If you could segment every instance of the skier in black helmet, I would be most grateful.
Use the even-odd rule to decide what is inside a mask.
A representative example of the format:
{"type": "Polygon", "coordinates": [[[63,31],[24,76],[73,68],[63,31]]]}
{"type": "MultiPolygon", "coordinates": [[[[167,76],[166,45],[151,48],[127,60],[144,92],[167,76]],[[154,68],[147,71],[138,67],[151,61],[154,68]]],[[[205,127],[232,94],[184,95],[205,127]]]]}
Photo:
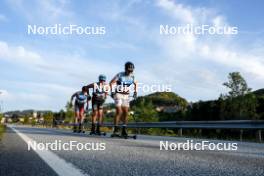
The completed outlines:
{"type": "Polygon", "coordinates": [[[133,73],[135,68],[134,64],[131,62],[126,62],[125,64],[125,68],[124,72],[120,72],[112,79],[110,83],[109,82],[112,92],[114,84],[116,87],[114,91],[111,95],[113,99],[114,97],[116,108],[116,113],[114,121],[114,131],[112,135],[112,137],[117,136],[119,136],[119,129],[118,127],[120,119],[123,123],[121,134],[122,137],[126,137],[128,136],[127,131],[128,115],[129,107],[129,98],[131,85],[134,85],[133,97],[136,98],[137,96],[137,83],[136,81],[133,73]]]}

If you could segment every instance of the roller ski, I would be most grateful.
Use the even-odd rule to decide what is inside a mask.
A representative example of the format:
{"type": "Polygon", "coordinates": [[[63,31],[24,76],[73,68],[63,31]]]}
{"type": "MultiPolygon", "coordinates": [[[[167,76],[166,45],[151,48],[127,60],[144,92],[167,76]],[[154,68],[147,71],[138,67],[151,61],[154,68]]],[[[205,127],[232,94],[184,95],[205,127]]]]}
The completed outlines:
{"type": "Polygon", "coordinates": [[[133,139],[137,139],[137,135],[131,135],[133,136],[127,135],[129,136],[124,136],[117,134],[113,134],[112,133],[111,138],[116,138],[127,139],[132,138],[133,139]]]}
{"type": "Polygon", "coordinates": [[[74,123],[73,130],[72,128],[73,132],[73,133],[77,133],[77,127],[74,123]]]}
{"type": "Polygon", "coordinates": [[[83,124],[81,123],[79,123],[79,126],[78,133],[85,133],[84,129],[83,128],[83,124]]]}
{"type": "Polygon", "coordinates": [[[105,136],[106,136],[106,133],[105,132],[101,132],[100,129],[100,125],[97,125],[96,129],[95,131],[95,126],[93,123],[92,126],[91,130],[90,135],[105,136]]]}
{"type": "Polygon", "coordinates": [[[126,127],[123,127],[122,130],[121,134],[118,133],[118,127],[115,127],[114,133],[111,135],[111,138],[118,138],[127,139],[132,138],[133,139],[137,139],[137,136],[135,135],[131,135],[133,136],[128,135],[127,130],[126,132],[126,127]]]}
{"type": "Polygon", "coordinates": [[[106,136],[106,133],[104,132],[92,132],[91,130],[90,135],[95,136],[106,136]]]}
{"type": "Polygon", "coordinates": [[[100,133],[96,132],[94,133],[90,132],[90,135],[101,136],[106,136],[106,133],[104,132],[98,132],[100,133]]]}

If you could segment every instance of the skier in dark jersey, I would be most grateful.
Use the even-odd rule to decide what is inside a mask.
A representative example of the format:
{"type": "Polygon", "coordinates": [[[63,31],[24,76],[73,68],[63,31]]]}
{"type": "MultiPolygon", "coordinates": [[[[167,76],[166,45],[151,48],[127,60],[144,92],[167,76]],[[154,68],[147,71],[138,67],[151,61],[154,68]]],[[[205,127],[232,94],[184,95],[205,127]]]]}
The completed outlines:
{"type": "Polygon", "coordinates": [[[89,93],[89,89],[93,89],[92,98],[92,111],[93,111],[92,116],[92,120],[91,133],[89,134],[94,134],[101,135],[101,131],[100,128],[102,124],[103,120],[103,105],[106,99],[109,86],[106,83],[106,76],[101,74],[98,78],[98,82],[92,83],[87,86],[89,93]]]}

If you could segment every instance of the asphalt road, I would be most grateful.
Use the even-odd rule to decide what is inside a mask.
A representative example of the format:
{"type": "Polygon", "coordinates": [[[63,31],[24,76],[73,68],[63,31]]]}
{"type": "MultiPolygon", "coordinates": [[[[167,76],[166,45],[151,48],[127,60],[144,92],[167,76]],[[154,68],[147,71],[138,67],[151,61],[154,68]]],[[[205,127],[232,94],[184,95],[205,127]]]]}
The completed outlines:
{"type": "MultiPolygon", "coordinates": [[[[167,141],[174,143],[186,142],[188,138],[161,137],[151,136],[138,136],[138,140],[128,139],[113,139],[108,136],[104,137],[95,137],[84,134],[74,134],[68,131],[64,130],[24,127],[22,126],[11,126],[7,131],[2,142],[0,144],[0,175],[79,175],[106,176],[111,175],[118,176],[155,175],[159,176],[180,175],[230,175],[247,176],[264,175],[264,144],[244,142],[237,142],[238,150],[234,151],[212,151],[206,150],[202,151],[194,150],[178,150],[170,151],[160,150],[160,141],[167,141]],[[82,150],[78,151],[75,147],[71,150],[52,150],[47,151],[33,150],[28,151],[27,141],[36,141],[38,144],[43,143],[45,144],[54,142],[59,140],[63,144],[72,141],[84,144],[100,144],[104,143],[105,150],[82,150]]],[[[230,141],[214,141],[214,143],[223,142],[232,142],[230,141]]],[[[196,143],[202,140],[195,140],[196,143]]]]}

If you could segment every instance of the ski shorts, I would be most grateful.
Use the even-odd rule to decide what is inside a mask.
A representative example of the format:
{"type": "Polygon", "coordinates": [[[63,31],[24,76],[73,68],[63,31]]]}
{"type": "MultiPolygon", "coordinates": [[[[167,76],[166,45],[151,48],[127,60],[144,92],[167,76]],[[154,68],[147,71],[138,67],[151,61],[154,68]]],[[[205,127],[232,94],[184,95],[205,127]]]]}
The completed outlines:
{"type": "Polygon", "coordinates": [[[115,102],[115,105],[118,106],[125,107],[129,107],[129,94],[116,93],[114,98],[115,102]]]}
{"type": "Polygon", "coordinates": [[[84,104],[80,104],[76,102],[75,103],[74,107],[75,113],[84,113],[84,104]]]}
{"type": "Polygon", "coordinates": [[[94,99],[96,98],[92,98],[92,109],[95,110],[99,110],[103,109],[103,105],[105,101],[106,100],[99,100],[101,101],[94,99]]]}

